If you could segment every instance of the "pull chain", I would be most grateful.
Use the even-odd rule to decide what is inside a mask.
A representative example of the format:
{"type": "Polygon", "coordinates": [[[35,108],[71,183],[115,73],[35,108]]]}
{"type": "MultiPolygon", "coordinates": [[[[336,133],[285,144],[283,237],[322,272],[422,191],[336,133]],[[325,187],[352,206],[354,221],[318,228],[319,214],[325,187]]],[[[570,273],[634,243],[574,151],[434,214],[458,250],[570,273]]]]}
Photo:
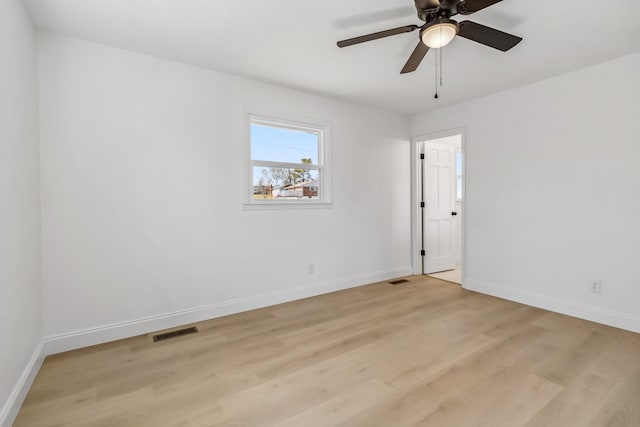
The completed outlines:
{"type": "Polygon", "coordinates": [[[444,85],[443,84],[443,49],[442,46],[439,50],[440,59],[439,64],[440,62],[440,86],[444,85]]]}
{"type": "MultiPolygon", "coordinates": [[[[438,73],[439,77],[440,86],[442,86],[442,48],[441,46],[435,56],[435,93],[434,98],[437,99],[439,98],[438,91],[438,73]],[[438,56],[440,60],[438,62],[438,56]],[[439,62],[439,67],[437,66],[439,62]]],[[[440,26],[440,40],[442,40],[442,26],[440,26]]]]}
{"type": "Polygon", "coordinates": [[[438,55],[436,52],[435,59],[435,74],[434,72],[435,78],[435,94],[434,98],[437,99],[439,98],[438,93],[438,55]]]}

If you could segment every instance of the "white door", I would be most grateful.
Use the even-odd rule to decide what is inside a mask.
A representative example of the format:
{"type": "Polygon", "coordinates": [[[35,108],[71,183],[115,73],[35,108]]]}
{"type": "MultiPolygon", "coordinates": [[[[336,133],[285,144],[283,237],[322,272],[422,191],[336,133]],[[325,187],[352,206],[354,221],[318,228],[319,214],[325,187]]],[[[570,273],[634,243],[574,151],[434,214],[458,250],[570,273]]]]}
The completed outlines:
{"type": "Polygon", "coordinates": [[[425,142],[424,147],[425,157],[423,179],[424,202],[423,239],[425,251],[424,262],[424,274],[428,274],[455,268],[454,249],[454,236],[453,217],[455,210],[455,185],[456,181],[455,162],[455,149],[453,145],[430,142],[425,142]]]}

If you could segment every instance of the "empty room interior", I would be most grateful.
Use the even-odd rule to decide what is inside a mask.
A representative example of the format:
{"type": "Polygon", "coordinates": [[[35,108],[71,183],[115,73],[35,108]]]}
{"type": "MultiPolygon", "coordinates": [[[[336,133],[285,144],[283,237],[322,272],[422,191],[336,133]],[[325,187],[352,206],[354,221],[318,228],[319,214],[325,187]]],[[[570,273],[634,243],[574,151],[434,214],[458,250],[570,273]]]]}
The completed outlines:
{"type": "Polygon", "coordinates": [[[640,25],[640,2],[533,2],[525,0],[388,0],[312,1],[2,0],[0,10],[0,427],[11,426],[506,426],[640,426],[640,25]]]}

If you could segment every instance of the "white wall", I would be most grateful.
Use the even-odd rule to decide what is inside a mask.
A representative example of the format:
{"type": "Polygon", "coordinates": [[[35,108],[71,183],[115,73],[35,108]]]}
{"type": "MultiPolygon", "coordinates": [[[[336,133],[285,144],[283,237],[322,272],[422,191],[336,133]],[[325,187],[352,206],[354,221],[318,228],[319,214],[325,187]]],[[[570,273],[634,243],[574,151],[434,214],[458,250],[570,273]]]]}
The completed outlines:
{"type": "Polygon", "coordinates": [[[635,330],[640,331],[640,229],[638,222],[640,216],[640,142],[639,98],[640,54],[636,54],[517,89],[413,117],[412,134],[417,135],[459,127],[466,127],[466,141],[467,287],[512,299],[635,330]],[[600,279],[603,283],[602,294],[589,293],[588,286],[591,279],[600,279]]]}
{"type": "MultiPolygon", "coordinates": [[[[409,117],[382,111],[61,36],[45,33],[40,35],[39,48],[43,198],[43,258],[45,335],[52,336],[180,311],[252,298],[267,294],[277,297],[257,300],[259,305],[410,273],[410,222],[409,117]],[[329,209],[243,211],[246,152],[244,109],[250,107],[332,122],[333,206],[329,209]],[[315,263],[315,275],[307,275],[307,264],[315,263]],[[304,291],[290,294],[284,291],[301,287],[304,291]],[[284,276],[281,265],[290,266],[284,276]]],[[[138,330],[128,324],[109,339],[161,325],[147,319],[138,330]]],[[[73,347],[93,341],[73,341],[73,347]]]]}
{"type": "Polygon", "coordinates": [[[0,348],[0,425],[13,419],[14,403],[20,390],[19,383],[26,380],[23,375],[41,340],[40,222],[39,157],[38,150],[35,37],[29,17],[21,0],[0,1],[0,333],[2,337],[0,348]]]}

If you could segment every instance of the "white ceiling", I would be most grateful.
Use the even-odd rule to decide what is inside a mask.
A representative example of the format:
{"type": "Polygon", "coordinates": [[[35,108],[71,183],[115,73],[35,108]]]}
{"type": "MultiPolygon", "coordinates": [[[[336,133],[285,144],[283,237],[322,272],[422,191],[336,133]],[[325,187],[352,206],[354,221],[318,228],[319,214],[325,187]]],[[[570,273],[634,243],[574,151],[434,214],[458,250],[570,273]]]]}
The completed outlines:
{"type": "Polygon", "coordinates": [[[339,40],[408,24],[419,24],[412,0],[270,0],[266,1],[226,0],[27,0],[37,27],[113,46],[356,102],[410,114],[421,112],[511,88],[635,52],[640,50],[640,2],[635,0],[595,1],[553,1],[507,0],[470,16],[457,16],[458,20],[473,20],[523,37],[524,41],[506,54],[458,37],[444,49],[444,83],[438,100],[434,100],[434,51],[430,52],[420,68],[414,73],[401,76],[399,72],[418,41],[418,31],[341,49],[334,44],[339,40]]]}

